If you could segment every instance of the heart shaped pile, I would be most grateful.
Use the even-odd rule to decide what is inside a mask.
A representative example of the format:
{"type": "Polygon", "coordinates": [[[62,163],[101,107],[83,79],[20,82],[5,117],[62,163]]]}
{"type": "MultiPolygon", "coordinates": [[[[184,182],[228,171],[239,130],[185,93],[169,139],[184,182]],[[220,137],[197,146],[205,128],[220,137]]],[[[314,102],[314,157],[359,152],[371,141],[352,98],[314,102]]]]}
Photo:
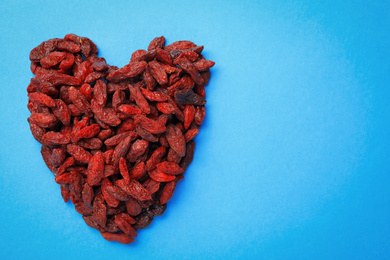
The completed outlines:
{"type": "Polygon", "coordinates": [[[198,46],[189,41],[178,41],[166,46],[164,36],[153,39],[146,50],[137,50],[131,56],[130,63],[121,68],[108,65],[105,59],[97,56],[98,48],[89,38],[68,34],[62,39],[55,38],[44,42],[30,52],[31,70],[34,75],[27,89],[29,99],[28,105],[31,115],[28,119],[31,131],[35,139],[42,144],[41,153],[46,164],[55,176],[55,182],[60,184],[62,196],[65,202],[72,201],[77,212],[81,214],[87,225],[100,231],[105,239],[127,244],[133,242],[137,230],[147,227],[152,221],[154,217],[163,214],[179,180],[183,179],[183,174],[193,158],[195,146],[193,139],[198,133],[205,115],[205,87],[210,77],[209,69],[215,63],[205,59],[202,54],[203,46],[198,46]]]}

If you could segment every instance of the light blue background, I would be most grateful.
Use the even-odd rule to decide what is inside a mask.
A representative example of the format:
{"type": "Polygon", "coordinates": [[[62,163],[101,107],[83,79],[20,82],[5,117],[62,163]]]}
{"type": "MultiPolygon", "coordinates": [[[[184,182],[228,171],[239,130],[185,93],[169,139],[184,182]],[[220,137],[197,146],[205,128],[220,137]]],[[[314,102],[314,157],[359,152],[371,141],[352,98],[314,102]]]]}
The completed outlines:
{"type": "Polygon", "coordinates": [[[0,259],[211,259],[389,259],[390,237],[390,140],[389,135],[390,117],[390,1],[384,1],[135,1],[4,1],[0,2],[1,85],[0,90],[0,259]],[[207,116],[196,141],[197,146],[194,160],[176,191],[164,215],[156,218],[149,228],[140,231],[135,243],[127,245],[106,242],[98,232],[86,226],[72,205],[63,203],[58,186],[41,158],[39,144],[33,139],[26,120],[28,116],[26,88],[32,75],[29,69],[29,51],[45,40],[67,34],[72,33],[91,38],[98,46],[100,54],[112,65],[122,66],[127,64],[133,51],[146,47],[153,37],[164,35],[168,44],[185,38],[205,47],[204,56],[216,62],[207,91],[207,116]]]}

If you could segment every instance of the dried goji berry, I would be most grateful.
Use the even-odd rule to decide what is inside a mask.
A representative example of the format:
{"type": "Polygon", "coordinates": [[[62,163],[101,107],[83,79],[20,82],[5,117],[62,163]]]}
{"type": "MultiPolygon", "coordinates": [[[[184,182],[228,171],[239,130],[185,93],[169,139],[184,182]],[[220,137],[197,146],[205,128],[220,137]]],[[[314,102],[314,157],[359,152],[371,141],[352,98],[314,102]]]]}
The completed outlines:
{"type": "Polygon", "coordinates": [[[100,129],[100,126],[97,124],[92,124],[92,125],[84,127],[74,134],[76,142],[81,139],[87,139],[91,138],[95,136],[99,133],[100,129]]]}
{"type": "Polygon", "coordinates": [[[171,198],[176,187],[176,182],[174,181],[170,181],[172,182],[169,182],[165,185],[161,194],[160,200],[160,204],[166,204],[171,198]]]}
{"type": "Polygon", "coordinates": [[[106,186],[105,189],[111,196],[119,201],[127,201],[132,197],[129,195],[120,188],[114,185],[109,185],[111,186],[106,186]]]}
{"type": "Polygon", "coordinates": [[[107,240],[110,241],[115,241],[124,244],[129,244],[135,241],[135,240],[133,237],[126,235],[122,233],[115,233],[105,232],[101,232],[102,237],[107,240]]]}
{"type": "Polygon", "coordinates": [[[125,131],[127,132],[120,133],[113,136],[105,140],[104,143],[107,146],[114,146],[118,145],[121,141],[130,136],[132,140],[136,138],[136,133],[133,131],[125,131]]]}
{"type": "Polygon", "coordinates": [[[151,50],[139,56],[137,60],[140,61],[150,61],[154,59],[155,59],[155,58],[157,54],[156,50],[151,50]]]}
{"type": "Polygon", "coordinates": [[[201,84],[203,83],[203,79],[200,75],[198,71],[194,65],[188,59],[184,58],[180,58],[177,62],[177,63],[180,67],[181,68],[188,73],[195,82],[197,84],[201,84]]]}
{"type": "Polygon", "coordinates": [[[151,69],[151,72],[156,81],[161,85],[167,84],[168,82],[168,78],[166,73],[162,66],[156,61],[155,60],[148,63],[151,69]]]}
{"type": "Polygon", "coordinates": [[[56,117],[52,114],[48,113],[34,113],[30,116],[29,120],[34,123],[35,123],[41,127],[44,128],[50,128],[56,125],[57,121],[56,117]]]}
{"type": "Polygon", "coordinates": [[[87,174],[87,181],[90,186],[93,186],[98,184],[104,176],[104,166],[105,168],[104,158],[101,152],[99,151],[93,155],[89,161],[88,169],[87,174]]]}
{"type": "Polygon", "coordinates": [[[59,175],[63,174],[67,169],[69,167],[75,164],[75,159],[72,157],[68,157],[60,167],[58,168],[57,173],[59,175]]]}
{"type": "Polygon", "coordinates": [[[121,157],[119,162],[119,166],[120,174],[122,175],[123,179],[127,185],[128,184],[130,183],[130,178],[128,169],[127,162],[125,158],[121,157]]]}
{"type": "Polygon", "coordinates": [[[143,229],[149,226],[153,220],[153,216],[146,212],[139,215],[139,216],[134,219],[136,219],[136,223],[133,226],[136,230],[141,229],[143,229]]]}
{"type": "Polygon", "coordinates": [[[142,208],[139,204],[137,200],[131,197],[130,197],[128,201],[126,201],[126,205],[127,213],[131,216],[136,216],[140,214],[142,210],[142,208]]]}
{"type": "Polygon", "coordinates": [[[119,187],[128,194],[135,198],[136,199],[141,201],[146,200],[152,199],[150,194],[138,181],[134,180],[131,179],[129,184],[126,184],[126,183],[123,179],[121,180],[116,181],[116,185],[119,187]]]}
{"type": "Polygon", "coordinates": [[[171,181],[175,179],[175,176],[164,173],[157,169],[155,169],[148,172],[148,173],[150,177],[151,178],[156,181],[159,182],[167,182],[171,181]]]}
{"type": "Polygon", "coordinates": [[[195,61],[193,64],[197,71],[205,71],[214,66],[215,64],[215,62],[207,60],[197,60],[199,61],[195,61]]]}
{"type": "Polygon", "coordinates": [[[51,146],[60,145],[69,144],[71,140],[70,137],[64,135],[60,133],[52,131],[45,133],[42,137],[42,142],[44,145],[51,146]]]}
{"type": "Polygon", "coordinates": [[[182,157],[185,155],[185,147],[186,145],[184,137],[181,131],[176,125],[171,124],[167,126],[167,128],[166,137],[169,144],[172,149],[175,150],[176,153],[182,157]]]}
{"type": "Polygon", "coordinates": [[[139,157],[143,155],[148,147],[149,143],[148,141],[138,139],[132,144],[129,151],[127,155],[127,159],[131,162],[135,162],[139,157]]]}
{"type": "Polygon", "coordinates": [[[145,163],[143,162],[139,162],[141,163],[137,163],[132,169],[130,173],[130,177],[135,180],[137,180],[141,178],[144,175],[145,171],[145,163]]]}
{"type": "Polygon", "coordinates": [[[128,115],[142,114],[142,110],[139,108],[133,105],[123,104],[118,107],[118,110],[128,115]]]}
{"type": "Polygon", "coordinates": [[[95,85],[93,89],[94,95],[94,97],[96,101],[99,106],[105,106],[107,101],[107,86],[103,80],[97,80],[95,85]]]}
{"type": "Polygon", "coordinates": [[[115,224],[126,234],[133,237],[137,237],[137,235],[136,231],[131,225],[129,221],[127,221],[121,214],[123,214],[125,214],[126,213],[116,214],[115,219],[115,224]]]}
{"type": "Polygon", "coordinates": [[[158,138],[153,135],[138,125],[136,128],[136,133],[143,139],[149,142],[158,142],[158,138]]]}
{"type": "Polygon", "coordinates": [[[106,225],[107,217],[107,209],[105,204],[104,203],[104,199],[102,194],[96,196],[93,202],[93,215],[94,219],[99,225],[103,227],[106,225]]]}
{"type": "Polygon", "coordinates": [[[151,205],[153,206],[149,208],[148,207],[147,212],[149,215],[158,216],[162,215],[165,212],[166,208],[166,204],[162,204],[164,205],[151,205]]]}
{"type": "Polygon", "coordinates": [[[157,50],[156,59],[163,63],[165,63],[169,65],[171,65],[173,64],[171,55],[170,54],[168,51],[158,48],[157,50]]]}
{"type": "Polygon", "coordinates": [[[82,193],[82,198],[85,204],[92,206],[91,202],[92,202],[94,195],[93,188],[87,183],[85,183],[82,193]]]}
{"type": "Polygon", "coordinates": [[[54,107],[56,106],[56,104],[54,100],[49,96],[45,94],[37,92],[33,92],[35,93],[29,93],[28,95],[31,100],[41,106],[54,107]]]}
{"type": "Polygon", "coordinates": [[[83,84],[79,90],[81,94],[83,94],[88,101],[90,101],[92,97],[92,89],[90,85],[88,84],[83,84]]]}
{"type": "Polygon", "coordinates": [[[69,109],[65,102],[60,99],[55,99],[55,107],[52,108],[52,111],[55,116],[66,126],[68,126],[70,125],[71,115],[69,111],[69,109]]]}
{"type": "Polygon", "coordinates": [[[80,46],[71,41],[63,40],[62,40],[58,42],[57,47],[58,50],[66,51],[72,53],[77,53],[81,51],[81,50],[80,46]]]}
{"type": "Polygon", "coordinates": [[[91,108],[96,117],[104,123],[109,125],[112,126],[116,126],[120,124],[122,122],[121,121],[113,110],[111,110],[108,108],[104,108],[97,103],[98,102],[93,99],[91,101],[91,108]]]}
{"type": "Polygon", "coordinates": [[[66,155],[64,149],[58,148],[54,149],[53,150],[50,159],[54,167],[58,167],[65,161],[66,155]]]}
{"type": "Polygon", "coordinates": [[[78,145],[86,149],[97,150],[95,149],[100,149],[102,147],[103,143],[99,138],[89,138],[91,139],[86,139],[78,141],[77,144],[78,145]]]}
{"type": "Polygon", "coordinates": [[[75,87],[70,87],[68,90],[69,97],[73,104],[83,113],[87,115],[88,115],[91,109],[90,105],[88,101],[84,95],[79,92],[75,87]]]}
{"type": "Polygon", "coordinates": [[[177,164],[172,162],[166,161],[160,163],[156,166],[158,170],[167,174],[174,175],[180,174],[184,172],[184,170],[177,164]]]}
{"type": "Polygon", "coordinates": [[[206,103],[205,99],[193,92],[193,90],[189,89],[185,89],[183,90],[179,90],[175,92],[175,96],[176,102],[182,105],[203,105],[206,103]]]}
{"type": "Polygon", "coordinates": [[[164,48],[166,51],[179,50],[183,50],[192,48],[197,46],[192,42],[190,41],[177,41],[173,43],[164,47],[164,48]]]}
{"type": "Polygon", "coordinates": [[[67,203],[68,202],[70,197],[69,190],[65,185],[60,185],[61,187],[61,195],[65,203],[67,203]]]}
{"type": "Polygon", "coordinates": [[[72,67],[74,63],[75,59],[74,55],[69,53],[66,53],[66,55],[64,59],[61,62],[59,66],[60,70],[65,73],[69,71],[72,67]]]}
{"type": "Polygon", "coordinates": [[[141,88],[141,90],[146,99],[150,100],[151,101],[163,102],[169,99],[168,98],[164,93],[157,91],[153,91],[153,92],[145,88],[141,88]]]}
{"type": "Polygon", "coordinates": [[[134,98],[135,101],[138,106],[144,113],[148,114],[150,113],[150,109],[149,105],[139,88],[139,87],[130,85],[129,88],[131,97],[134,98]]]}
{"type": "Polygon", "coordinates": [[[113,207],[114,208],[118,207],[118,206],[120,202],[110,191],[109,193],[109,188],[113,187],[113,185],[109,180],[108,178],[104,178],[102,181],[101,185],[101,189],[104,199],[109,207],[113,207]]]}
{"type": "Polygon", "coordinates": [[[165,37],[163,36],[159,36],[161,37],[157,37],[153,39],[150,43],[148,47],[148,51],[159,48],[163,48],[165,44],[165,37]]]}
{"type": "Polygon", "coordinates": [[[148,64],[144,61],[133,61],[135,62],[131,62],[127,65],[122,68],[108,74],[107,79],[108,80],[115,83],[126,79],[134,77],[142,73],[148,64]]]}
{"type": "Polygon", "coordinates": [[[186,132],[184,136],[185,138],[186,143],[187,143],[191,140],[199,133],[199,129],[197,128],[193,128],[195,129],[191,129],[186,132]]]}
{"type": "Polygon", "coordinates": [[[166,126],[158,121],[146,117],[142,115],[135,117],[136,123],[137,124],[138,124],[143,128],[149,132],[153,134],[155,134],[164,133],[166,130],[166,126]]]}
{"type": "Polygon", "coordinates": [[[63,52],[53,51],[55,52],[52,52],[47,55],[40,60],[40,63],[42,67],[47,69],[58,64],[59,63],[65,58],[66,54],[63,52]]]}

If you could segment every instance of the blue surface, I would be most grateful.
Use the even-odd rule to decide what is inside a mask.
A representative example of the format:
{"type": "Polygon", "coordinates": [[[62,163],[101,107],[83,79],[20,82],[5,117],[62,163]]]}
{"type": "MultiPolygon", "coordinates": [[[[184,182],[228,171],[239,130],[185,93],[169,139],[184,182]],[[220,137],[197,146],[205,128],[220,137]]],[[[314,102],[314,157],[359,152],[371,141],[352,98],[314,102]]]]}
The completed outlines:
{"type": "Polygon", "coordinates": [[[1,122],[0,135],[0,259],[126,259],[230,259],[390,259],[390,168],[389,164],[390,88],[390,1],[384,1],[237,1],[110,1],[98,3],[69,1],[0,1],[1,86],[0,91],[1,122]],[[31,77],[28,55],[31,49],[47,39],[64,36],[68,32],[91,38],[98,46],[100,55],[113,65],[124,66],[134,50],[147,47],[150,40],[164,34],[168,43],[186,39],[205,46],[204,56],[216,62],[207,91],[207,116],[196,141],[197,146],[194,161],[187,171],[185,180],[179,184],[165,214],[155,219],[149,228],[141,231],[135,243],[128,246],[104,241],[98,232],[86,226],[72,205],[63,203],[58,186],[41,158],[39,145],[32,137],[26,119],[29,115],[26,88],[31,77]]]}

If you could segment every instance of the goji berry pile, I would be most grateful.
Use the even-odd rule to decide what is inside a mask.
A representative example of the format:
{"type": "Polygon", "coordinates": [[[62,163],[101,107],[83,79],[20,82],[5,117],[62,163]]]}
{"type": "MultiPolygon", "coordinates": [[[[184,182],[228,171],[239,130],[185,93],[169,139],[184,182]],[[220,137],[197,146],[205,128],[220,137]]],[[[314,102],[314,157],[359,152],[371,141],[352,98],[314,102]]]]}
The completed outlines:
{"type": "Polygon", "coordinates": [[[30,52],[31,70],[34,75],[27,89],[29,99],[28,105],[31,115],[28,119],[31,131],[35,139],[42,144],[41,153],[46,164],[55,176],[55,182],[61,185],[61,194],[65,202],[72,201],[77,212],[81,214],[87,225],[99,230],[104,239],[127,244],[133,242],[137,230],[148,227],[154,217],[163,214],[179,180],[183,179],[183,174],[193,158],[195,146],[193,139],[198,133],[205,115],[205,87],[210,77],[209,69],[215,63],[205,59],[202,54],[203,46],[198,46],[189,41],[178,41],[166,46],[164,36],[153,39],[146,50],[137,50],[131,56],[130,63],[121,68],[108,65],[105,59],[97,56],[98,48],[89,38],[68,34],[62,39],[55,38],[44,42],[30,52]]]}

